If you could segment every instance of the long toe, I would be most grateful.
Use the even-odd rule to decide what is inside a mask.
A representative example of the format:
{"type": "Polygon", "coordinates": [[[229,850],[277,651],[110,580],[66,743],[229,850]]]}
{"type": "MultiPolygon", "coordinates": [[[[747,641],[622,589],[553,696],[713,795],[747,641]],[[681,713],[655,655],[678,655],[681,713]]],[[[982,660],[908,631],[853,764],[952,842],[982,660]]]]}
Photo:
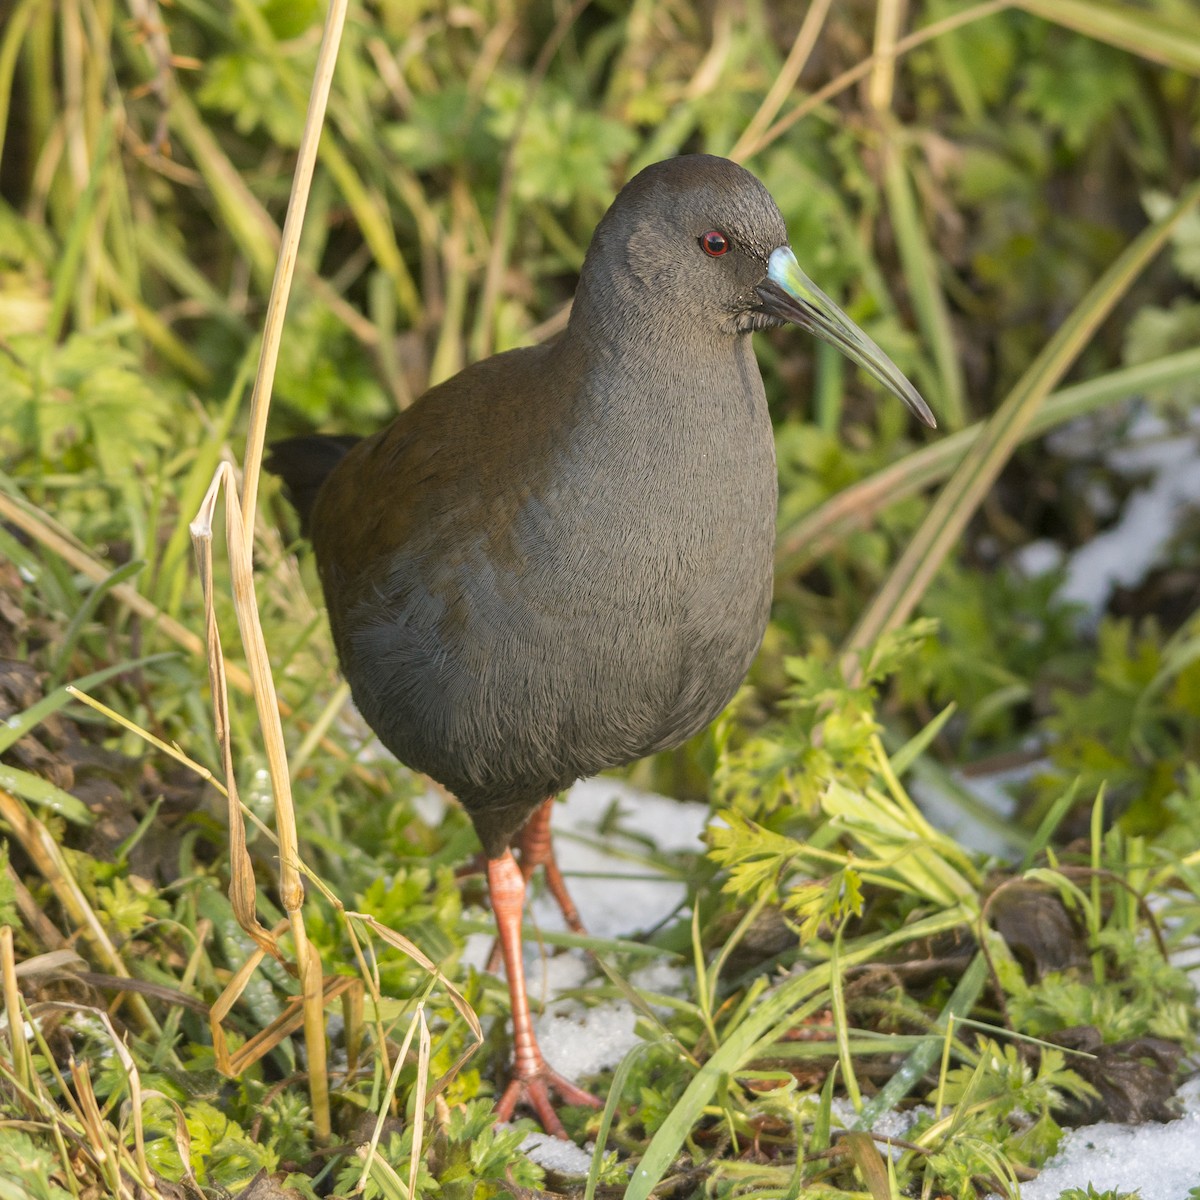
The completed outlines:
{"type": "Polygon", "coordinates": [[[525,880],[510,850],[487,862],[489,890],[508,979],[513,1027],[513,1079],[503,1094],[497,1107],[497,1117],[501,1122],[510,1119],[518,1103],[526,1104],[534,1110],[547,1132],[565,1138],[565,1132],[550,1100],[549,1091],[557,1092],[566,1103],[600,1107],[601,1102],[548,1067],[537,1044],[528,998],[521,949],[521,917],[525,894],[525,880]]]}
{"type": "Polygon", "coordinates": [[[561,1076],[543,1062],[539,1069],[525,1077],[513,1077],[496,1107],[497,1122],[510,1121],[518,1104],[532,1109],[546,1133],[564,1139],[568,1137],[551,1099],[551,1092],[556,1093],[564,1104],[600,1108],[604,1105],[600,1099],[561,1076]]]}
{"type": "Polygon", "coordinates": [[[544,865],[547,886],[558,905],[566,923],[571,932],[578,934],[586,934],[586,929],[578,914],[576,907],[566,887],[565,882],[553,854],[544,865]]]}

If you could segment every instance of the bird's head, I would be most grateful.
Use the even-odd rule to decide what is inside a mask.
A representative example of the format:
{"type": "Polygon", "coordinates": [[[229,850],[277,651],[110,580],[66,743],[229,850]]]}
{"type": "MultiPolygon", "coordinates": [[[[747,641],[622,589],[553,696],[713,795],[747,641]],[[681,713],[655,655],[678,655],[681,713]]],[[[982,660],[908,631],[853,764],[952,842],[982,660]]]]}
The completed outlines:
{"type": "Polygon", "coordinates": [[[804,273],[790,247],[783,219],[768,191],[754,175],[728,159],[691,154],[647,166],[622,189],[596,230],[584,266],[581,284],[592,324],[639,325],[655,332],[657,339],[685,339],[693,344],[741,336],[760,329],[792,322],[826,341],[869,372],[931,428],[937,423],[925,402],[891,359],[804,273]]]}

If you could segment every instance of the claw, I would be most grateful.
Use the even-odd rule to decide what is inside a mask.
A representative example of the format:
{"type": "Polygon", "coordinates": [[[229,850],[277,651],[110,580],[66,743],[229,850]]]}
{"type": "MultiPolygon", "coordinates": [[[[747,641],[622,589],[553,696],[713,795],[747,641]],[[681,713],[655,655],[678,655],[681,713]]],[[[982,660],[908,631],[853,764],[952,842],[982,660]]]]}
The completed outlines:
{"type": "Polygon", "coordinates": [[[489,890],[508,978],[513,1026],[513,1077],[497,1104],[497,1120],[508,1121],[519,1102],[532,1108],[548,1133],[565,1139],[566,1133],[550,1099],[550,1091],[556,1092],[566,1103],[600,1108],[601,1101],[561,1076],[546,1064],[536,1041],[526,989],[521,950],[521,920],[526,882],[510,850],[487,863],[489,890]]]}
{"type": "Polygon", "coordinates": [[[561,1139],[567,1139],[566,1132],[550,1098],[550,1093],[555,1091],[565,1104],[597,1108],[603,1107],[603,1101],[561,1076],[543,1061],[533,1073],[523,1077],[513,1076],[496,1106],[497,1122],[511,1121],[516,1106],[521,1105],[531,1108],[546,1132],[561,1139]]]}

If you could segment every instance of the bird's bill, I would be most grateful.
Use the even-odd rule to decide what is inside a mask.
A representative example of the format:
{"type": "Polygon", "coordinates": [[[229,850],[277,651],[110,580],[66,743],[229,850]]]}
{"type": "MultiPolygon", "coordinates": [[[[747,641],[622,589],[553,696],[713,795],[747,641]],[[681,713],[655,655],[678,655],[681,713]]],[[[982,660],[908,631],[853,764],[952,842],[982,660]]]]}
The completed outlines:
{"type": "Polygon", "coordinates": [[[861,330],[803,271],[789,246],[779,246],[769,256],[767,276],[758,287],[763,310],[771,315],[798,325],[832,345],[871,374],[906,405],[914,415],[931,428],[936,428],[936,421],[927,404],[901,371],[876,343],[861,330]]]}

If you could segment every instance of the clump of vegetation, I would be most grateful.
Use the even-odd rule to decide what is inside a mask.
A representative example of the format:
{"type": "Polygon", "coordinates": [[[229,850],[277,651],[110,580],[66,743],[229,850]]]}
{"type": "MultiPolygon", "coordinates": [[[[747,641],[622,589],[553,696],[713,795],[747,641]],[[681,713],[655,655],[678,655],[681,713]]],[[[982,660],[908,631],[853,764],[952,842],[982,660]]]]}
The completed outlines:
{"type": "Polygon", "coordinates": [[[24,0],[0,36],[0,448],[0,977],[7,1028],[0,1064],[0,1196],[240,1194],[486,1197],[576,1190],[590,1196],[1015,1195],[1074,1122],[1170,1119],[1176,1084],[1196,1050],[1196,998],[1171,955],[1200,929],[1197,562],[1185,522],[1153,575],[1092,622],[1058,598],[1061,573],[1028,577],[1016,552],[1033,538],[1076,550],[1140,483],[1104,456],[1139,416],[1184,429],[1200,369],[1195,158],[1200,42],[1172,0],[1136,8],[928,6],[897,45],[893,6],[814,6],[802,21],[753,6],[705,17],[686,4],[562,9],[533,3],[356,7],[342,37],[275,385],[274,430],[370,427],[469,360],[555,332],[593,226],[620,181],[649,161],[691,148],[735,155],[777,196],[804,264],[919,384],[948,430],[918,449],[897,407],[875,406],[835,354],[790,340],[760,346],[777,428],[781,484],[778,592],[772,626],[747,688],[712,731],[629,774],[715,809],[703,857],[654,855],[689,883],[681,916],[641,944],[585,938],[603,968],[587,997],[633,1003],[641,1042],[591,1086],[609,1100],[603,1113],[567,1112],[570,1133],[597,1145],[586,1180],[540,1167],[521,1146],[532,1123],[492,1128],[507,1001],[496,980],[462,964],[468,937],[486,927],[459,871],[476,847],[461,811],[431,823],[419,779],[370,753],[341,688],[312,573],[269,483],[253,529],[255,604],[284,718],[278,745],[255,709],[230,586],[238,539],[214,553],[212,599],[231,693],[223,726],[213,728],[204,603],[188,529],[221,462],[244,461],[246,406],[321,34],[315,5],[47,5],[24,0]],[[959,774],[1015,761],[1030,766],[1003,827],[1013,856],[968,850],[916,803],[934,790],[987,821],[959,774]],[[279,753],[293,782],[298,851],[273,840],[279,753]],[[681,967],[679,991],[640,993],[628,980],[647,961],[681,967]],[[1083,450],[1031,439],[1071,420],[1083,450]],[[308,892],[297,924],[292,878],[308,892]]]}

